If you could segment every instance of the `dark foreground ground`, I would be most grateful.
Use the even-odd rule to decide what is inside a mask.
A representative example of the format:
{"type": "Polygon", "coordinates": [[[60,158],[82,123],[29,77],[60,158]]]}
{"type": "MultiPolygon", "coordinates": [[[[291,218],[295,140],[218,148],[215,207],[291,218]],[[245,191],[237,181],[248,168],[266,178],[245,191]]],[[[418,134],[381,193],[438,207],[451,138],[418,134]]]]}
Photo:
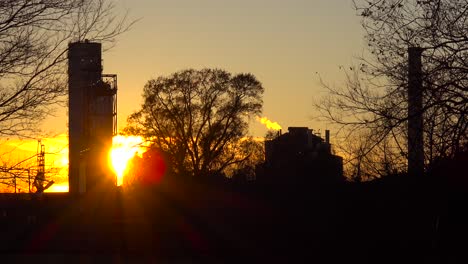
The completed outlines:
{"type": "Polygon", "coordinates": [[[177,180],[168,180],[159,187],[131,192],[120,191],[98,192],[82,197],[72,197],[67,194],[50,194],[37,197],[2,195],[0,199],[0,245],[1,263],[35,262],[40,263],[194,263],[223,263],[227,262],[244,263],[298,263],[468,263],[468,219],[467,212],[468,198],[464,188],[434,179],[410,181],[401,177],[394,177],[372,183],[350,184],[328,184],[284,186],[228,186],[177,180]]]}

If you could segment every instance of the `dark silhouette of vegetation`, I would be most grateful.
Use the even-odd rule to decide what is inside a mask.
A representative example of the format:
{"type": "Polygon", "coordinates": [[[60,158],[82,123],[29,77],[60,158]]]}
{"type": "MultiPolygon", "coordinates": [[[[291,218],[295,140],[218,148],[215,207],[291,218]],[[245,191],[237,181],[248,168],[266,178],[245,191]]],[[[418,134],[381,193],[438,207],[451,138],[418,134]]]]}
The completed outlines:
{"type": "Polygon", "coordinates": [[[247,132],[248,118],[258,115],[262,108],[262,96],[264,89],[259,81],[251,74],[232,74],[220,69],[209,69],[195,70],[191,69],[174,73],[170,76],[151,80],[145,85],[143,94],[144,102],[141,109],[129,117],[129,127],[124,130],[128,133],[142,135],[147,139],[168,158],[170,172],[180,175],[188,174],[198,176],[205,176],[222,174],[227,168],[236,164],[244,163],[250,156],[250,152],[241,150],[253,144],[246,144],[244,138],[247,132]]]}
{"type": "MultiPolygon", "coordinates": [[[[411,177],[400,172],[397,166],[406,155],[395,152],[401,139],[405,137],[403,127],[391,126],[392,118],[370,111],[384,100],[383,109],[397,102],[392,92],[375,101],[360,101],[359,97],[373,94],[371,89],[360,90],[352,78],[349,86],[351,94],[338,94],[337,101],[356,119],[355,123],[341,122],[357,129],[347,150],[361,159],[354,164],[355,174],[364,178],[379,175],[388,176],[365,182],[341,182],[340,159],[333,154],[329,140],[324,141],[305,126],[288,128],[289,133],[268,135],[270,148],[263,154],[258,141],[244,137],[247,116],[260,112],[263,88],[251,74],[233,75],[224,71],[206,69],[201,71],[187,70],[153,80],[146,84],[142,109],[131,117],[127,133],[143,133],[153,144],[141,158],[135,158],[131,170],[135,175],[132,179],[139,183],[124,191],[118,188],[103,193],[93,189],[80,197],[66,194],[20,195],[0,194],[0,252],[4,262],[69,262],[71,258],[84,262],[161,262],[220,263],[231,262],[288,263],[292,262],[359,263],[405,262],[418,263],[465,263],[468,231],[466,212],[468,182],[463,174],[468,160],[468,151],[461,146],[431,160],[426,178],[411,177]],[[277,185],[266,179],[249,179],[251,168],[262,159],[250,159],[265,154],[271,173],[277,173],[277,185]],[[360,112],[345,103],[355,99],[369,105],[360,112]],[[232,169],[233,179],[217,176],[215,181],[205,181],[210,176],[232,169]],[[178,174],[189,173],[202,177],[167,177],[167,168],[178,174]]],[[[372,8],[393,3],[389,8],[405,10],[404,1],[376,1],[369,1],[370,8],[362,14],[370,17],[372,8]]],[[[399,92],[404,105],[403,87],[389,86],[399,92]]],[[[431,3],[434,1],[417,1],[418,5],[431,3]]],[[[401,122],[406,122],[402,113],[401,122]]],[[[335,109],[323,107],[325,111],[335,109]]]]}
{"type": "MultiPolygon", "coordinates": [[[[245,259],[270,262],[311,259],[326,262],[360,261],[360,263],[374,263],[383,261],[396,262],[402,259],[432,263],[466,263],[466,236],[468,232],[464,210],[466,202],[466,180],[456,179],[446,180],[445,171],[464,167],[467,155],[455,159],[442,161],[425,180],[409,178],[405,175],[393,175],[370,182],[324,185],[309,178],[300,182],[298,175],[291,173],[284,176],[284,184],[273,187],[259,185],[255,182],[247,186],[236,185],[233,181],[204,182],[201,178],[166,177],[157,185],[140,185],[124,192],[90,193],[81,197],[75,197],[64,194],[45,194],[41,197],[0,195],[0,224],[2,228],[2,236],[0,240],[0,253],[13,261],[24,258],[60,262],[71,257],[80,256],[80,261],[90,262],[97,259],[128,262],[181,261],[195,263],[236,261],[245,259]],[[296,181],[293,188],[290,181],[296,181]]],[[[146,164],[147,173],[159,163],[158,158],[154,164],[146,164]]]]}
{"type": "Polygon", "coordinates": [[[468,110],[467,97],[468,65],[467,60],[468,36],[467,18],[468,1],[434,0],[425,1],[409,0],[399,0],[391,1],[373,0],[367,1],[355,0],[355,9],[362,18],[362,25],[365,30],[369,53],[362,57],[357,66],[345,71],[347,79],[344,89],[325,85],[331,95],[317,105],[322,112],[322,117],[346,128],[346,140],[351,141],[359,137],[367,137],[363,144],[355,147],[356,151],[349,156],[354,168],[354,177],[363,177],[363,175],[378,176],[380,171],[404,171],[407,155],[406,141],[407,137],[407,48],[412,47],[422,47],[423,81],[423,114],[424,118],[425,160],[426,166],[440,157],[452,157],[466,146],[468,139],[466,114],[468,110]],[[365,172],[364,167],[371,168],[365,172]]]}

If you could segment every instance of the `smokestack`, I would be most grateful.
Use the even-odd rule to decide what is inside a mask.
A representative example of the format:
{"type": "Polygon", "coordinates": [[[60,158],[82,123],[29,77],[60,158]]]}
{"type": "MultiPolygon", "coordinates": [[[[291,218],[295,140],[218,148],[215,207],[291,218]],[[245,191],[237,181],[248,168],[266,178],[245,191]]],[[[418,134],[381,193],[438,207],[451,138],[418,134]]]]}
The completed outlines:
{"type": "Polygon", "coordinates": [[[325,130],[325,142],[329,144],[330,142],[330,130],[325,130]]]}
{"type": "Polygon", "coordinates": [[[423,119],[422,110],[423,106],[422,91],[422,69],[421,56],[423,49],[419,47],[410,47],[408,50],[408,174],[414,176],[421,176],[424,172],[424,161],[423,138],[423,119]]]}

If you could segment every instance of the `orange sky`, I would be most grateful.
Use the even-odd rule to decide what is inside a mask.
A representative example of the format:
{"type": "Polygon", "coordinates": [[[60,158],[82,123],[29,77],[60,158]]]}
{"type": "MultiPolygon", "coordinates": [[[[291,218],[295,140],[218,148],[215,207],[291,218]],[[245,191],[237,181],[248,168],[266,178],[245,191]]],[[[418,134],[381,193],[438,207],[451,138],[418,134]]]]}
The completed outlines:
{"type": "MultiPolygon", "coordinates": [[[[205,67],[222,68],[234,73],[249,72],[255,75],[265,87],[263,116],[281,125],[285,131],[288,126],[307,126],[316,130],[329,128],[329,125],[311,120],[314,114],[313,101],[323,95],[324,91],[319,82],[318,73],[327,82],[333,85],[341,85],[344,78],[338,67],[351,65],[355,57],[360,56],[364,49],[363,32],[350,0],[225,0],[114,0],[118,9],[123,12],[128,9],[130,19],[140,19],[131,30],[118,38],[115,46],[103,54],[103,72],[118,74],[118,128],[123,129],[128,115],[140,107],[142,87],[149,79],[189,68],[201,69],[205,67]]],[[[60,135],[54,139],[44,140],[48,152],[59,153],[45,157],[52,167],[66,162],[67,110],[62,108],[56,110],[55,116],[47,118],[42,127],[45,135],[60,135]]],[[[263,137],[268,129],[253,116],[250,127],[250,136],[263,137]]],[[[65,190],[67,173],[66,169],[58,172],[54,188],[65,190]]],[[[31,141],[18,144],[22,148],[35,151],[37,142],[31,141]]],[[[19,143],[11,141],[6,145],[19,143]]]]}
{"type": "MultiPolygon", "coordinates": [[[[55,182],[46,192],[64,192],[68,191],[68,139],[66,134],[62,134],[54,137],[41,139],[41,144],[45,145],[45,164],[46,178],[55,182]]],[[[34,179],[37,162],[36,156],[38,147],[38,141],[33,139],[15,140],[10,139],[5,141],[5,139],[0,142],[0,166],[4,166],[9,167],[24,160],[26,160],[14,167],[17,168],[32,168],[31,179],[31,184],[34,179]]],[[[145,150],[142,137],[128,136],[130,137],[116,136],[113,141],[113,148],[109,155],[109,165],[115,169],[118,175],[117,184],[121,185],[127,162],[135,155],[141,155],[145,150]]],[[[28,192],[28,180],[17,180],[17,189],[21,189],[20,192],[28,192]]],[[[1,189],[6,186],[0,185],[0,192],[5,190],[1,189]]],[[[8,191],[15,191],[14,188],[8,191]]]]}
{"type": "MultiPolygon", "coordinates": [[[[45,160],[46,178],[55,180],[55,184],[47,191],[68,191],[68,141],[66,133],[50,138],[45,138],[41,139],[41,143],[45,145],[45,160]]],[[[10,166],[23,160],[30,159],[15,167],[22,168],[29,168],[37,166],[36,157],[32,157],[37,153],[38,144],[37,140],[31,139],[26,139],[22,140],[12,139],[7,140],[3,139],[0,143],[0,166],[10,166]]],[[[22,185],[21,190],[27,192],[27,182],[25,181],[22,183],[18,182],[18,185],[22,185]]],[[[30,175],[33,177],[36,175],[30,175]]]]}
{"type": "MultiPolygon", "coordinates": [[[[314,115],[313,100],[324,93],[319,83],[317,72],[328,82],[337,85],[342,84],[343,76],[338,69],[340,65],[349,66],[355,57],[359,56],[363,49],[363,33],[350,0],[242,0],[230,1],[208,0],[114,0],[119,10],[129,10],[131,18],[141,18],[130,31],[119,37],[115,47],[104,53],[103,67],[105,73],[116,73],[118,77],[118,121],[119,129],[124,127],[127,116],[140,107],[142,87],[151,78],[172,73],[187,68],[218,67],[235,73],[246,72],[254,73],[265,87],[263,116],[277,122],[285,129],[289,126],[306,126],[318,130],[327,128],[327,124],[314,122],[311,117],[314,115]]],[[[55,133],[66,133],[66,111],[58,110],[55,117],[48,118],[43,127],[47,131],[55,133]]],[[[252,117],[250,131],[253,136],[264,136],[268,129],[252,117]]]]}

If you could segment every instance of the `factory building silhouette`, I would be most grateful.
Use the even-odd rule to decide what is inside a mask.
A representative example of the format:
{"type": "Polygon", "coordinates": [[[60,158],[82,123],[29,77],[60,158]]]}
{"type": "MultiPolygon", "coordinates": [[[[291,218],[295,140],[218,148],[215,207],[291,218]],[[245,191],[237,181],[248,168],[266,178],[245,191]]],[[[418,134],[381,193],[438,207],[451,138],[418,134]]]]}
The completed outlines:
{"type": "Polygon", "coordinates": [[[329,130],[325,130],[325,140],[320,136],[307,127],[288,127],[288,132],[283,134],[279,131],[276,137],[270,140],[265,140],[265,162],[258,169],[260,178],[259,180],[270,184],[277,185],[292,184],[290,185],[309,183],[309,184],[320,183],[335,183],[344,181],[343,172],[343,162],[341,157],[333,154],[330,142],[330,134],[329,130]]]}
{"type": "MultiPolygon", "coordinates": [[[[183,255],[188,259],[206,254],[222,256],[245,251],[260,252],[274,258],[280,250],[287,256],[325,252],[327,260],[331,254],[326,250],[349,259],[348,255],[341,253],[350,248],[354,251],[391,249],[393,254],[395,244],[409,251],[416,249],[416,257],[436,251],[452,255],[452,248],[464,248],[464,244],[453,238],[464,238],[468,233],[463,206],[467,203],[466,194],[459,181],[445,183],[447,171],[457,177],[466,162],[466,155],[449,161],[432,171],[441,178],[429,181],[401,178],[364,183],[329,184],[329,188],[321,188],[328,184],[344,181],[342,158],[334,154],[330,140],[330,131],[325,131],[325,138],[307,127],[289,127],[286,133],[279,132],[274,138],[265,141],[265,162],[257,166],[257,185],[253,184],[238,192],[185,179],[181,181],[174,180],[164,188],[143,190],[135,196],[124,196],[116,186],[115,176],[108,166],[107,154],[116,133],[117,76],[102,73],[101,44],[83,41],[69,44],[69,193],[42,193],[45,187],[44,148],[39,144],[38,164],[43,164],[35,180],[39,195],[31,193],[1,193],[0,198],[0,224],[3,228],[0,238],[0,252],[13,255],[4,262],[18,262],[18,255],[29,254],[34,262],[40,254],[68,256],[62,262],[79,255],[97,256],[103,254],[127,255],[130,259],[135,256],[161,257],[183,255]]],[[[422,167],[421,97],[419,91],[421,87],[420,58],[416,58],[410,77],[416,104],[407,109],[414,124],[409,125],[409,174],[420,175],[422,167]]],[[[154,160],[144,168],[153,173],[153,167],[161,168],[154,160]]]]}

